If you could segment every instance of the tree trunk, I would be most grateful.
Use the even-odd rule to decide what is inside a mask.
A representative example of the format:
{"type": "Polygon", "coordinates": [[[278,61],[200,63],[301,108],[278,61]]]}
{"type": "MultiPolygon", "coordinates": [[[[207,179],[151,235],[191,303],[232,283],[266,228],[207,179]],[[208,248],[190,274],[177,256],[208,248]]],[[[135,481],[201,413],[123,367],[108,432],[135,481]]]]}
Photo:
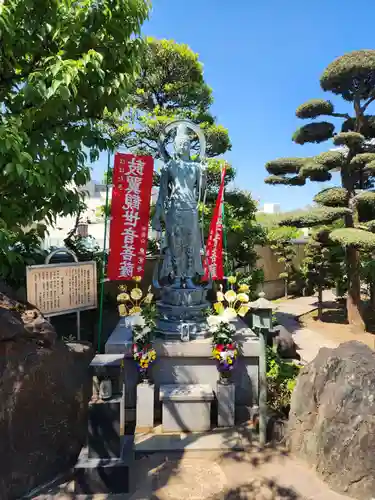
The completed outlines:
{"type": "Polygon", "coordinates": [[[286,299],[288,296],[288,281],[286,278],[284,281],[284,295],[286,299]]]}
{"type": "Polygon", "coordinates": [[[370,287],[370,305],[373,310],[375,310],[375,283],[373,280],[370,284],[369,289],[370,287]]]}
{"type": "Polygon", "coordinates": [[[321,285],[319,285],[318,288],[318,318],[321,322],[322,321],[323,305],[323,289],[321,285]]]}
{"type": "Polygon", "coordinates": [[[348,320],[349,324],[353,325],[356,329],[363,331],[365,330],[365,324],[362,317],[360,289],[359,262],[359,256],[356,249],[348,247],[346,250],[347,270],[349,283],[348,284],[347,309],[348,320]]]}

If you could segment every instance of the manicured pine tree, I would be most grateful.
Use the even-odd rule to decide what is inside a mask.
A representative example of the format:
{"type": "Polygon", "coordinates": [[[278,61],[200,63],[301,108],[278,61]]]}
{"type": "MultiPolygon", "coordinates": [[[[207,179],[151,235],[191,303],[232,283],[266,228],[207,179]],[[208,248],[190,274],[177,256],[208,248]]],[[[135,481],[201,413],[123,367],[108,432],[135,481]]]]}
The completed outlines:
{"type": "Polygon", "coordinates": [[[270,175],[264,182],[271,184],[282,184],[294,186],[303,186],[307,180],[322,182],[330,180],[332,171],[339,171],[341,182],[339,187],[323,190],[314,198],[318,205],[308,212],[299,211],[286,214],[280,225],[303,227],[321,226],[339,219],[344,219],[344,227],[337,229],[327,228],[320,231],[319,237],[321,241],[339,243],[345,250],[345,258],[348,280],[347,312],[349,323],[364,330],[360,292],[360,252],[370,252],[375,249],[375,203],[375,193],[368,190],[372,187],[375,174],[375,148],[369,139],[375,138],[375,117],[368,114],[368,108],[375,99],[375,50],[361,50],[349,53],[333,61],[324,71],[320,80],[321,88],[341,97],[352,106],[352,114],[336,112],[332,103],[322,99],[313,99],[299,106],[295,112],[299,119],[315,119],[321,116],[328,116],[342,119],[341,127],[337,132],[333,123],[326,121],[315,121],[299,128],[293,135],[293,141],[298,144],[319,143],[331,139],[337,148],[310,158],[283,158],[267,162],[266,168],[270,175]]]}

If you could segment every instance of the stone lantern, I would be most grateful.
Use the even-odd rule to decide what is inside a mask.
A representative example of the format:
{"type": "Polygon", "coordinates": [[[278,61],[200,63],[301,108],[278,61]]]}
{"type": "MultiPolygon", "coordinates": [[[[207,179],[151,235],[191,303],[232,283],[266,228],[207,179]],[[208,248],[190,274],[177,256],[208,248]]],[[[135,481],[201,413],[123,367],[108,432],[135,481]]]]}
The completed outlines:
{"type": "Polygon", "coordinates": [[[261,446],[264,446],[266,442],[267,418],[267,397],[266,360],[267,338],[268,334],[272,328],[272,312],[274,308],[273,304],[265,298],[264,292],[260,292],[257,300],[249,304],[252,312],[253,328],[258,331],[260,343],[259,370],[259,441],[261,446]]]}

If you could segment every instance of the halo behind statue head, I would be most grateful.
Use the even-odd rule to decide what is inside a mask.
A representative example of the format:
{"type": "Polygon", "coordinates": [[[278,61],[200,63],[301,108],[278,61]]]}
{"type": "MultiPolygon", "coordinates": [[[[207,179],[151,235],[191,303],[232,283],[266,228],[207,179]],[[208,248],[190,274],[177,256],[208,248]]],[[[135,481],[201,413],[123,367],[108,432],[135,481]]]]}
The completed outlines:
{"type": "Polygon", "coordinates": [[[176,128],[177,130],[177,134],[182,134],[186,135],[186,129],[189,129],[196,133],[198,137],[200,145],[199,160],[202,161],[205,159],[206,147],[206,140],[203,132],[201,128],[197,125],[189,120],[175,120],[167,125],[161,133],[159,139],[159,150],[165,161],[169,161],[170,156],[166,149],[165,144],[166,138],[170,131],[176,128]]]}

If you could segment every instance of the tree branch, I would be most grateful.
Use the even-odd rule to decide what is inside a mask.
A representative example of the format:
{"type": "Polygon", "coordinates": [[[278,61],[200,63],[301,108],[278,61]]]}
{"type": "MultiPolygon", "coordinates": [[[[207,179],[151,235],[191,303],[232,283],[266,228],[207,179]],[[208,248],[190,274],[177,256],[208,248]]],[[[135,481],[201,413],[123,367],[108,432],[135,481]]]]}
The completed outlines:
{"type": "Polygon", "coordinates": [[[333,113],[329,115],[325,115],[328,116],[338,117],[340,118],[351,119],[351,116],[349,114],[341,113],[333,113]]]}

